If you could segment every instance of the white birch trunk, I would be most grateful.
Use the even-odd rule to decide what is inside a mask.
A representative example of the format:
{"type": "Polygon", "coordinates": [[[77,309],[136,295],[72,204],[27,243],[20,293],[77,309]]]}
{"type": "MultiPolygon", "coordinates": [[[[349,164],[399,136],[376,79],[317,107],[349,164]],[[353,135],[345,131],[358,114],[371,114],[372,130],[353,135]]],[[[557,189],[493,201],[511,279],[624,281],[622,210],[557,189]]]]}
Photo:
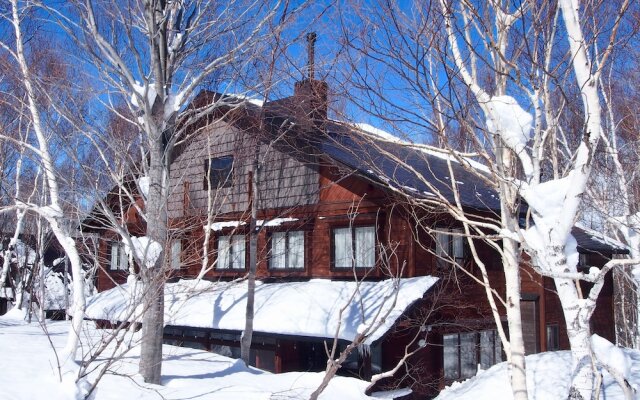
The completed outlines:
{"type": "Polygon", "coordinates": [[[64,225],[64,216],[60,205],[58,193],[58,184],[55,172],[55,168],[50,153],[48,143],[40,117],[40,111],[37,105],[35,91],[33,87],[31,75],[29,71],[24,53],[17,0],[12,0],[12,22],[14,30],[16,43],[16,57],[21,71],[23,83],[26,92],[30,114],[38,143],[39,155],[45,175],[50,203],[47,207],[36,208],[35,210],[47,220],[56,238],[65,251],[71,264],[73,276],[74,298],[72,325],[68,335],[62,358],[75,359],[79,342],[79,335],[82,328],[85,307],[84,282],[81,278],[81,264],[79,255],[77,251],[75,242],[64,225]]]}

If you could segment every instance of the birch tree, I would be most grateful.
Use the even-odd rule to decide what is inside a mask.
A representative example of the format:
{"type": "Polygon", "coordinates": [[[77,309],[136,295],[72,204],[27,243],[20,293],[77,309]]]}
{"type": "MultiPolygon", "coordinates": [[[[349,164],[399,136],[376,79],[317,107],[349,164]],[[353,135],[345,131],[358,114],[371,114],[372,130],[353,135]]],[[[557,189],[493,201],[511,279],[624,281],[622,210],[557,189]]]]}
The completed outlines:
{"type": "Polygon", "coordinates": [[[92,65],[100,74],[100,79],[114,98],[126,99],[134,119],[128,120],[140,133],[140,142],[144,171],[149,183],[143,214],[146,225],[146,241],[134,258],[142,267],[140,273],[144,290],[144,309],[140,371],[146,382],[160,383],[162,354],[163,308],[163,282],[166,265],[163,245],[168,237],[167,199],[171,154],[176,142],[184,139],[185,131],[179,128],[188,126],[190,118],[196,118],[221,104],[210,104],[208,108],[188,111],[178,122],[178,114],[201,88],[213,81],[229,88],[236,88],[235,77],[250,71],[250,60],[269,40],[272,35],[283,28],[299,10],[283,0],[267,3],[252,1],[234,1],[222,4],[205,1],[184,2],[136,1],[125,4],[87,0],[73,2],[73,8],[49,9],[86,52],[92,65]]]}
{"type": "MultiPolygon", "coordinates": [[[[582,4],[569,1],[513,4],[506,2],[460,2],[443,0],[433,5],[402,5],[376,4],[377,8],[364,5],[360,16],[372,29],[360,37],[344,33],[356,55],[352,59],[351,81],[365,94],[357,98],[391,129],[445,146],[449,159],[474,173],[500,195],[500,217],[492,220],[472,214],[458,203],[441,198],[444,208],[465,226],[465,234],[498,241],[506,283],[505,304],[510,335],[504,346],[507,355],[514,398],[527,398],[524,350],[521,332],[519,267],[522,248],[528,253],[537,272],[554,279],[563,310],[572,351],[574,371],[569,397],[590,399],[593,387],[589,321],[606,274],[617,262],[612,262],[600,270],[578,271],[576,243],[570,232],[578,216],[593,165],[595,151],[602,138],[603,103],[598,83],[604,67],[615,61],[619,29],[626,24],[629,2],[604,5],[582,4]],[[576,109],[581,121],[575,137],[569,137],[565,116],[576,109]],[[565,94],[568,90],[577,93],[582,106],[570,109],[565,94]],[[579,280],[595,283],[584,298],[577,287],[579,280]],[[521,228],[521,199],[527,203],[526,227],[521,228]],[[480,172],[470,161],[482,161],[485,172],[480,172]]],[[[409,200],[413,205],[426,207],[431,201],[409,200]]],[[[451,175],[451,190],[456,191],[455,176],[451,175]]]]}
{"type": "MultiPolygon", "coordinates": [[[[22,24],[26,15],[33,10],[27,5],[23,6],[16,0],[10,3],[10,11],[2,16],[11,25],[13,42],[4,41],[0,43],[0,47],[12,60],[19,74],[31,127],[36,138],[36,144],[20,143],[32,153],[33,153],[41,167],[47,193],[46,202],[37,204],[27,203],[17,200],[16,209],[30,210],[37,213],[46,220],[56,238],[65,251],[69,259],[74,276],[81,277],[81,264],[79,256],[70,226],[65,219],[59,191],[60,186],[55,163],[51,151],[51,134],[43,123],[42,116],[43,111],[37,86],[26,56],[25,43],[22,24]]],[[[83,279],[74,279],[74,315],[66,346],[63,351],[64,355],[63,359],[73,361],[77,352],[82,324],[85,304],[83,279]]]]}

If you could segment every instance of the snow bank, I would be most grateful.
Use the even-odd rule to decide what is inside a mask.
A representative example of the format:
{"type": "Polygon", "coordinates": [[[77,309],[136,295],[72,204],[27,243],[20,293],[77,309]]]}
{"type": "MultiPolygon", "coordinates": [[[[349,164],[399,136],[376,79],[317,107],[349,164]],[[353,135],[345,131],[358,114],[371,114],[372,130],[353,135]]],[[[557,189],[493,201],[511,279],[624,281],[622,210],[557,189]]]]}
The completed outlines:
{"type": "MultiPolygon", "coordinates": [[[[155,400],[160,398],[169,400],[188,399],[231,400],[306,399],[322,380],[324,373],[291,372],[275,375],[255,368],[247,367],[240,361],[199,350],[164,345],[162,386],[145,383],[137,372],[140,352],[139,343],[139,333],[127,333],[126,343],[132,343],[133,347],[119,360],[115,360],[91,396],[92,400],[117,400],[124,399],[155,400]]],[[[90,368],[91,373],[78,385],[74,385],[73,367],[63,371],[63,383],[59,381],[57,366],[58,362],[49,340],[58,351],[64,346],[70,324],[66,321],[47,322],[48,339],[38,323],[26,324],[16,312],[0,317],[3,340],[0,340],[0,370],[0,399],[32,399],[65,400],[82,398],[87,389],[87,382],[93,382],[99,372],[90,368]]],[[[369,383],[353,378],[335,377],[319,399],[363,400],[372,399],[363,393],[369,383]]],[[[95,329],[89,323],[80,336],[82,341],[81,349],[86,352],[96,348],[111,331],[95,329]]],[[[105,361],[101,358],[91,366],[98,367],[105,361]]],[[[104,354],[113,354],[113,342],[104,354]]],[[[392,398],[382,396],[376,398],[392,398]]],[[[90,358],[85,354],[84,359],[90,358]]]]}
{"type": "MultiPolygon", "coordinates": [[[[359,288],[355,282],[344,282],[316,279],[306,282],[268,283],[259,284],[256,288],[254,326],[256,332],[327,338],[333,338],[339,324],[338,339],[353,340],[361,325],[381,326],[368,337],[367,343],[371,343],[382,337],[409,306],[424,295],[438,280],[433,277],[419,277],[396,280],[391,279],[378,282],[361,282],[359,288]],[[382,309],[381,315],[388,313],[383,321],[375,318],[382,309]],[[339,316],[340,309],[346,306],[341,322],[339,316]],[[394,306],[393,299],[397,289],[398,295],[394,306]],[[355,300],[348,302],[355,292],[355,300]]],[[[246,283],[236,283],[184,280],[165,285],[165,324],[174,325],[240,331],[244,329],[246,306],[246,283]]],[[[100,293],[88,300],[86,314],[89,319],[121,320],[127,317],[131,307],[125,284],[124,289],[116,288],[100,293]]]]}
{"type": "MultiPolygon", "coordinates": [[[[527,384],[530,400],[567,399],[571,380],[572,363],[570,351],[561,351],[559,352],[549,352],[526,356],[527,376],[527,384]]],[[[512,399],[507,362],[502,362],[461,383],[456,382],[442,391],[436,400],[481,400],[512,399]]],[[[635,388],[637,394],[640,387],[640,351],[628,349],[620,349],[631,362],[631,369],[630,384],[635,388]]],[[[624,396],[618,385],[608,373],[603,372],[603,398],[610,400],[623,400],[624,396]]]]}
{"type": "Polygon", "coordinates": [[[623,349],[613,344],[606,339],[594,333],[591,338],[592,349],[596,357],[599,362],[608,366],[618,372],[623,377],[629,381],[631,378],[631,363],[623,349]]]}

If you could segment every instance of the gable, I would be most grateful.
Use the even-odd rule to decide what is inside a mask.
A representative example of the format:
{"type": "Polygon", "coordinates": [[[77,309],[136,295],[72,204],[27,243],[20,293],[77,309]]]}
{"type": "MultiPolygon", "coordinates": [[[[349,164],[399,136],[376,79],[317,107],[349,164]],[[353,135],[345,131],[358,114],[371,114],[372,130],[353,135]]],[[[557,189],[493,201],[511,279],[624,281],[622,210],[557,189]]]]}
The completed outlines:
{"type": "Polygon", "coordinates": [[[249,210],[251,196],[257,201],[259,209],[285,208],[316,203],[318,198],[318,167],[315,158],[307,154],[294,154],[283,151],[282,146],[266,140],[266,136],[258,138],[255,130],[242,127],[219,119],[205,127],[185,144],[170,166],[170,191],[168,209],[170,218],[178,218],[193,214],[206,212],[211,194],[211,211],[217,214],[241,213],[249,210]],[[206,171],[210,161],[232,159],[231,183],[214,189],[209,194],[206,171]],[[251,174],[257,140],[260,140],[258,156],[257,194],[253,194],[252,181],[257,178],[251,174]]]}

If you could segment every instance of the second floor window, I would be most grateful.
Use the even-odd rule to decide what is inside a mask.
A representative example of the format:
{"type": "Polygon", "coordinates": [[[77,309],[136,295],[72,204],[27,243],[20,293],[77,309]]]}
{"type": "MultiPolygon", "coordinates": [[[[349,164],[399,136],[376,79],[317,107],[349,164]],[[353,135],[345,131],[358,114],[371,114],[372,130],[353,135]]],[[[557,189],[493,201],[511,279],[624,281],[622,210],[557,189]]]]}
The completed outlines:
{"type": "Polygon", "coordinates": [[[375,264],[375,226],[361,226],[357,227],[338,228],[333,230],[333,262],[335,268],[372,268],[375,264]]]}
{"type": "Polygon", "coordinates": [[[237,269],[235,270],[245,269],[245,235],[230,235],[228,236],[220,236],[218,239],[218,255],[216,268],[221,269],[237,269]]]}
{"type": "Polygon", "coordinates": [[[233,179],[233,164],[234,160],[233,156],[223,156],[221,157],[216,157],[205,161],[205,188],[214,190],[217,189],[231,187],[233,179]]]}
{"type": "Polygon", "coordinates": [[[464,238],[462,235],[462,229],[439,229],[436,233],[436,253],[437,259],[436,261],[438,266],[443,267],[449,263],[454,262],[461,263],[464,259],[464,238]]]}
{"type": "Polygon", "coordinates": [[[181,241],[179,240],[172,240],[171,243],[170,253],[171,259],[171,268],[174,269],[180,269],[181,267],[181,252],[182,248],[181,241]]]}
{"type": "Polygon", "coordinates": [[[110,255],[110,270],[128,270],[128,259],[127,255],[125,251],[124,243],[120,242],[112,242],[111,246],[110,255]]]}
{"type": "Polygon", "coordinates": [[[274,232],[271,236],[271,254],[269,267],[272,269],[304,269],[305,240],[303,231],[290,231],[288,232],[274,232]]]}

